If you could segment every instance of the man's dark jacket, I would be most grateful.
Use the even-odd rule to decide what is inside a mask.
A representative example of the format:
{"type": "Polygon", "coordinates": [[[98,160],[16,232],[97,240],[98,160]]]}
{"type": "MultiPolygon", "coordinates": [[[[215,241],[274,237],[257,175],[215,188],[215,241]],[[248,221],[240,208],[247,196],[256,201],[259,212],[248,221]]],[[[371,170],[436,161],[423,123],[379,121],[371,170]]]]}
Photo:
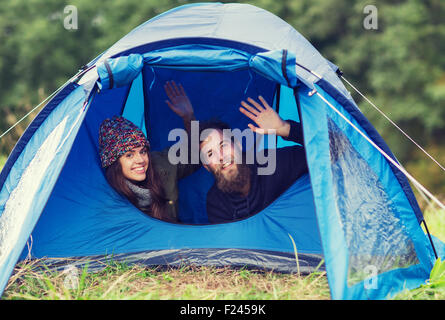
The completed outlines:
{"type": "MultiPolygon", "coordinates": [[[[307,163],[304,148],[301,146],[290,146],[276,149],[276,168],[274,173],[270,175],[258,175],[258,168],[261,167],[257,162],[248,166],[251,170],[250,190],[246,198],[239,193],[225,193],[218,189],[215,183],[210,189],[207,195],[207,210],[208,218],[210,223],[216,223],[227,222],[242,219],[257,213],[267,207],[297,180],[301,176],[307,172],[307,163]]],[[[285,140],[292,141],[303,145],[303,137],[301,125],[294,121],[288,120],[291,126],[289,135],[285,140]]]]}

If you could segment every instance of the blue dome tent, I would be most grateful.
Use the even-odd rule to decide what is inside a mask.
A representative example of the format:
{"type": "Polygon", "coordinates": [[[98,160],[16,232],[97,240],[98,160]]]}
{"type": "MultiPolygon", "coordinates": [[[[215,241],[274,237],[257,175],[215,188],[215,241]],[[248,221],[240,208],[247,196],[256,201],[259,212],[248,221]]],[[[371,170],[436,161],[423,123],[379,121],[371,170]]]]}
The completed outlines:
{"type": "MultiPolygon", "coordinates": [[[[288,24],[269,12],[250,5],[210,3],[181,6],[153,18],[132,31],[87,65],[51,99],[30,125],[16,145],[0,175],[0,289],[2,293],[16,262],[27,258],[62,258],[73,257],[100,260],[108,257],[152,265],[177,265],[182,264],[248,266],[286,272],[311,272],[324,262],[333,299],[381,299],[407,288],[419,286],[427,279],[436,256],[431,240],[422,230],[423,216],[405,175],[363,136],[361,132],[392,159],[396,161],[386,144],[358,108],[338,77],[339,69],[324,58],[310,43],[288,24]],[[170,130],[182,127],[181,121],[166,105],[163,84],[172,79],[183,84],[194,106],[196,117],[201,120],[217,117],[236,128],[245,129],[249,121],[238,112],[239,101],[261,94],[285,118],[302,122],[309,171],[267,208],[252,217],[237,222],[207,225],[205,197],[214,180],[204,168],[180,181],[180,225],[149,218],[115,192],[106,182],[98,155],[98,132],[101,121],[114,115],[122,115],[141,127],[146,132],[153,150],[161,150],[173,144],[168,138],[170,130]]],[[[278,140],[278,147],[288,145],[284,140],[278,140]]]]}

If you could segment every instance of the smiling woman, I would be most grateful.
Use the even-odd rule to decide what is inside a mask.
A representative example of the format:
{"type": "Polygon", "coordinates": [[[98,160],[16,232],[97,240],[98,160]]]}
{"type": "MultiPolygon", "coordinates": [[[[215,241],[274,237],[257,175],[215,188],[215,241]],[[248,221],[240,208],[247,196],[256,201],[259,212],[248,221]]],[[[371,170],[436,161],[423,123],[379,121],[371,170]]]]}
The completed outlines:
{"type": "Polygon", "coordinates": [[[148,155],[149,145],[148,141],[142,131],[130,121],[120,116],[116,116],[111,119],[107,119],[103,121],[100,127],[99,140],[101,164],[105,171],[106,178],[112,187],[118,192],[123,195],[132,203],[142,211],[156,218],[170,221],[175,219],[166,212],[166,200],[163,189],[160,184],[160,180],[157,174],[153,169],[148,155]]]}
{"type": "MultiPolygon", "coordinates": [[[[132,204],[145,213],[155,218],[170,222],[178,222],[178,180],[194,172],[199,168],[199,164],[172,164],[168,159],[168,148],[163,151],[156,151],[150,152],[150,143],[142,130],[131,121],[122,116],[115,116],[110,119],[105,119],[102,123],[99,130],[99,152],[102,166],[105,170],[105,175],[108,182],[118,193],[126,197],[132,204]]],[[[193,108],[181,85],[177,86],[173,81],[166,83],[165,90],[169,98],[166,102],[170,109],[183,119],[186,130],[190,127],[189,123],[194,117],[193,108]]]]}

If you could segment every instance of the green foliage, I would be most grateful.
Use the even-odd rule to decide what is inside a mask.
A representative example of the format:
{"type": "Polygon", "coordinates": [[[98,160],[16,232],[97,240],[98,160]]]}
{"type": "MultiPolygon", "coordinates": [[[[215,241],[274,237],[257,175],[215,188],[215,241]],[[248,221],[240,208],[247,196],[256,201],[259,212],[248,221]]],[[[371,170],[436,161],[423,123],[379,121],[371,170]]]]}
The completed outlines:
{"type": "Polygon", "coordinates": [[[430,285],[434,288],[441,288],[445,289],[445,261],[441,261],[439,257],[436,261],[434,266],[430,274],[430,285]]]}
{"type": "MultiPolygon", "coordinates": [[[[430,272],[430,276],[426,283],[412,290],[406,290],[396,295],[393,299],[402,300],[441,300],[445,299],[445,262],[438,258],[430,272]]],[[[445,241],[445,211],[429,206],[425,211],[425,218],[431,234],[443,241],[445,241]]]]}
{"type": "Polygon", "coordinates": [[[436,261],[430,273],[430,278],[426,284],[420,286],[420,287],[410,291],[406,290],[394,297],[394,299],[425,300],[441,300],[445,299],[445,261],[441,261],[439,257],[436,261]]]}

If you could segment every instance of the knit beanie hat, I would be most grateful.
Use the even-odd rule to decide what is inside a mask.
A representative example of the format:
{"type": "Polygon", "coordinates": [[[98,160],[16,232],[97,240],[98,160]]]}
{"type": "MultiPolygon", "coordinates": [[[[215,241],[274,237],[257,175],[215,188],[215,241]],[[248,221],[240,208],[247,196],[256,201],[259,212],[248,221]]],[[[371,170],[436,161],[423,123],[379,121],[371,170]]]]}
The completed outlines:
{"type": "Polygon", "coordinates": [[[105,168],[112,164],[121,156],[132,149],[137,147],[146,146],[149,148],[149,143],[142,130],[128,120],[120,116],[114,116],[113,118],[104,120],[101,125],[99,131],[99,151],[102,167],[105,168]]]}

